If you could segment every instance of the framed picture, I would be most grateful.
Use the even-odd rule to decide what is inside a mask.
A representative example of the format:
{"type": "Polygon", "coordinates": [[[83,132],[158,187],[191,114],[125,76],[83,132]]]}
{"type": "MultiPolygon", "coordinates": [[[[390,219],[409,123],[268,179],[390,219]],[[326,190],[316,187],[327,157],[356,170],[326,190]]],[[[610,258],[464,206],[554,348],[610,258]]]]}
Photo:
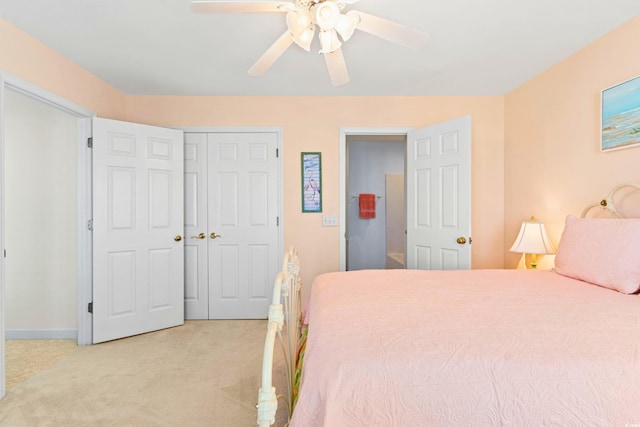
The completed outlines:
{"type": "Polygon", "coordinates": [[[302,212],[322,212],[321,173],[321,153],[317,152],[301,152],[302,183],[302,212]]]}
{"type": "Polygon", "coordinates": [[[640,145],[640,76],[634,78],[606,89],[602,91],[601,102],[601,151],[608,151],[640,145]]]}

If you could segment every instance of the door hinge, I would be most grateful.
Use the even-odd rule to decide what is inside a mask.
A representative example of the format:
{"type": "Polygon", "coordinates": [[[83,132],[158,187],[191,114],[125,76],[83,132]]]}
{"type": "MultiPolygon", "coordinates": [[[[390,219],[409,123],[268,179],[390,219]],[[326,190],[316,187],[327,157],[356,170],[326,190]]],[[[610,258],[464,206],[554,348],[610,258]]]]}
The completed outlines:
{"type": "Polygon", "coordinates": [[[91,137],[89,137],[87,141],[87,144],[88,148],[92,148],[93,146],[93,138],[91,137]]]}
{"type": "Polygon", "coordinates": [[[279,226],[279,217],[277,217],[276,220],[276,225],[279,226]]]}
{"type": "Polygon", "coordinates": [[[93,219],[92,219],[88,221],[88,230],[93,231],[93,219]]]}
{"type": "Polygon", "coordinates": [[[276,148],[276,158],[280,157],[279,156],[279,148],[276,148]]]}
{"type": "Polygon", "coordinates": [[[89,313],[93,313],[93,302],[89,302],[88,305],[88,311],[89,313]]]}
{"type": "Polygon", "coordinates": [[[469,244],[473,243],[472,242],[472,238],[470,236],[468,240],[469,244]]]}
{"type": "Polygon", "coordinates": [[[5,259],[7,255],[6,254],[6,249],[5,250],[4,248],[3,253],[5,259]]]}

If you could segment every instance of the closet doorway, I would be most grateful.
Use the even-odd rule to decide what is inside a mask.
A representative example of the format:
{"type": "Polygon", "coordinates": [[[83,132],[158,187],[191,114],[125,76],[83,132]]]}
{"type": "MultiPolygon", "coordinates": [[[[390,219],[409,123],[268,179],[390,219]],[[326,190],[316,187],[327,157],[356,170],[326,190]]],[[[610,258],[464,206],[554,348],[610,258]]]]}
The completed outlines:
{"type": "Polygon", "coordinates": [[[348,135],[346,139],[347,174],[347,190],[346,235],[347,255],[346,270],[404,268],[405,236],[405,178],[406,134],[404,135],[348,135]]]}
{"type": "Polygon", "coordinates": [[[281,181],[281,130],[277,128],[185,128],[185,319],[263,319],[271,301],[273,281],[279,269],[283,251],[281,219],[282,206],[281,181]]]}

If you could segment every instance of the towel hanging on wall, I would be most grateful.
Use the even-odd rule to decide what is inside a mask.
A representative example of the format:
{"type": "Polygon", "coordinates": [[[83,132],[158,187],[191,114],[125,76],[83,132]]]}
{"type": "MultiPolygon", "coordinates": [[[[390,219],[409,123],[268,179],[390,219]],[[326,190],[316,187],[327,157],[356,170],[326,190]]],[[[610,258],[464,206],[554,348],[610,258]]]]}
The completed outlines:
{"type": "Polygon", "coordinates": [[[375,212],[376,204],[376,196],[373,194],[359,194],[359,214],[360,218],[367,219],[374,219],[376,216],[376,210],[375,212]]]}

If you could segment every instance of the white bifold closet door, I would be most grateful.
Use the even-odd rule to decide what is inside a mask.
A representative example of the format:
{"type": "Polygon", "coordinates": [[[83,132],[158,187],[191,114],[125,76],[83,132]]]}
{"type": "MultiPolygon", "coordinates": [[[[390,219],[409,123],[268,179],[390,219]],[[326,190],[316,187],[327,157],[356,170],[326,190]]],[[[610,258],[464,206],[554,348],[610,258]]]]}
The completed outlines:
{"type": "Polygon", "coordinates": [[[279,268],[279,222],[278,161],[277,157],[278,135],[272,132],[215,132],[211,133],[186,133],[185,138],[185,233],[186,237],[185,258],[185,318],[190,319],[243,319],[266,318],[270,301],[273,280],[279,268]]]}

